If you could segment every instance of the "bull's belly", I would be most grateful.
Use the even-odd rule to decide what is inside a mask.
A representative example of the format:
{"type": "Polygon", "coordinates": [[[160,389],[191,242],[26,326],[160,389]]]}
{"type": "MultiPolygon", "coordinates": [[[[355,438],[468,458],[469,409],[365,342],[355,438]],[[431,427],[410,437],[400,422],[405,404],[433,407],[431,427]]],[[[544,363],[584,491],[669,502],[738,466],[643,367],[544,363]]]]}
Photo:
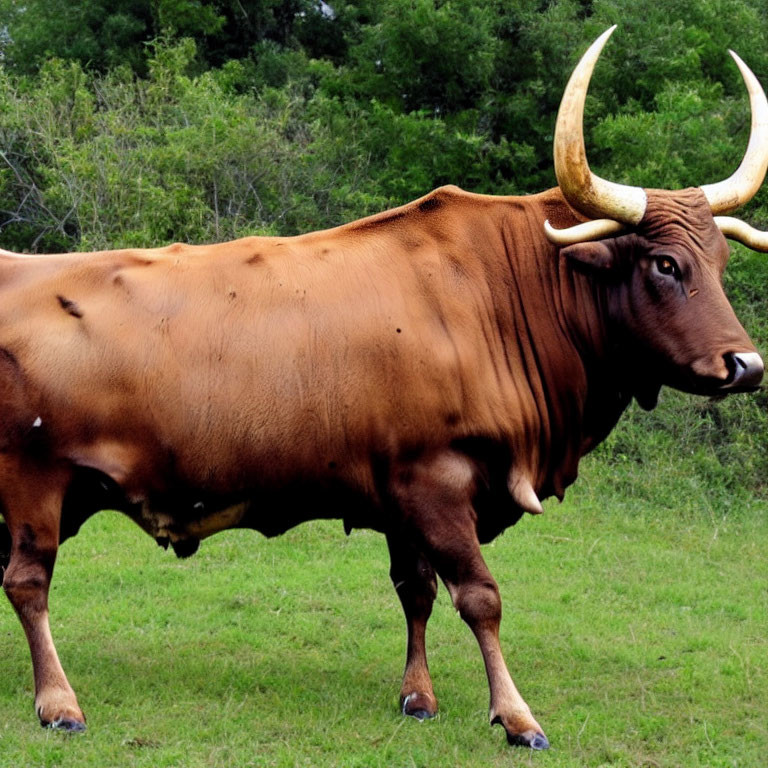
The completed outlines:
{"type": "Polygon", "coordinates": [[[356,492],[348,488],[297,484],[280,490],[262,490],[224,497],[186,490],[177,494],[165,494],[120,506],[121,510],[162,546],[166,547],[170,544],[178,556],[188,556],[196,551],[201,540],[222,531],[237,528],[249,528],[268,536],[277,536],[303,522],[316,519],[342,519],[346,531],[356,528],[387,529],[381,508],[370,496],[356,492]]]}
{"type": "Polygon", "coordinates": [[[239,527],[249,507],[249,501],[244,501],[221,508],[207,511],[200,502],[190,510],[180,509],[174,512],[164,507],[154,507],[150,502],[146,501],[124,510],[130,517],[162,546],[172,545],[175,551],[181,556],[193,554],[201,540],[221,531],[239,527]]]}

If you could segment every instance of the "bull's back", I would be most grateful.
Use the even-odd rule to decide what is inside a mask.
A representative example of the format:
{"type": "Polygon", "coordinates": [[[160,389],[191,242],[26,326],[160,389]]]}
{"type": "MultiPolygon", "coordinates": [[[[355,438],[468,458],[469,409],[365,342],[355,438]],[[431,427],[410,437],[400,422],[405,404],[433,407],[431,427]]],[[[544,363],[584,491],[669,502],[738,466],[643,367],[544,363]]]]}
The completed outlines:
{"type": "Polygon", "coordinates": [[[443,444],[455,435],[494,432],[500,413],[508,409],[508,386],[494,357],[494,305],[487,282],[499,244],[495,205],[473,195],[435,193],[419,202],[345,227],[295,238],[249,238],[212,246],[173,246],[156,250],[74,254],[12,262],[0,284],[0,346],[14,354],[24,375],[27,396],[60,451],[75,462],[96,466],[126,484],[146,485],[171,472],[191,483],[244,488],[254,477],[277,486],[289,480],[285,472],[309,477],[335,471],[368,483],[370,456],[400,451],[430,440],[443,444]]]}

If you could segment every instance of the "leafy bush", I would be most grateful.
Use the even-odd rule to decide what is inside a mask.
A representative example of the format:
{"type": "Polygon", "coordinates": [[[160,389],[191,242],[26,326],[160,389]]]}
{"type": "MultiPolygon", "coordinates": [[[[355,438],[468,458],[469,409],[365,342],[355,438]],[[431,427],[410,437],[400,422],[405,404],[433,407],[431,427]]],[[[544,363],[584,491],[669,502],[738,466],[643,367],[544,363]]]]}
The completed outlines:
{"type": "MultiPolygon", "coordinates": [[[[251,232],[300,232],[371,212],[389,201],[364,192],[368,156],[351,138],[353,131],[330,132],[352,119],[344,113],[307,121],[308,99],[298,88],[265,88],[260,94],[232,92],[238,76],[236,65],[190,77],[187,73],[194,60],[195,48],[189,40],[171,45],[158,45],[146,78],[136,78],[127,68],[117,68],[102,76],[85,73],[78,64],[52,60],[45,65],[37,78],[19,83],[7,75],[0,82],[0,138],[5,149],[5,167],[0,177],[0,200],[8,218],[3,233],[6,244],[17,249],[102,248],[135,245],[149,246],[172,240],[207,241],[231,238],[251,232]]],[[[328,113],[327,105],[314,111],[328,113]]]]}

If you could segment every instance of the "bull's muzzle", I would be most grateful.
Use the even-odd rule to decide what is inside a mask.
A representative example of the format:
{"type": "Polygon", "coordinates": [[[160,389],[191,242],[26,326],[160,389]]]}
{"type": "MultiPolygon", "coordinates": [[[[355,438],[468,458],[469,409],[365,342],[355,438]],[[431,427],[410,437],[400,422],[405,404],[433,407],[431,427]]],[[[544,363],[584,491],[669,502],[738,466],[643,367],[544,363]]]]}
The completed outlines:
{"type": "Polygon", "coordinates": [[[745,353],[729,353],[726,357],[726,364],[731,375],[727,383],[720,388],[727,390],[749,390],[758,387],[762,380],[764,372],[764,364],[760,355],[754,351],[745,353]]]}

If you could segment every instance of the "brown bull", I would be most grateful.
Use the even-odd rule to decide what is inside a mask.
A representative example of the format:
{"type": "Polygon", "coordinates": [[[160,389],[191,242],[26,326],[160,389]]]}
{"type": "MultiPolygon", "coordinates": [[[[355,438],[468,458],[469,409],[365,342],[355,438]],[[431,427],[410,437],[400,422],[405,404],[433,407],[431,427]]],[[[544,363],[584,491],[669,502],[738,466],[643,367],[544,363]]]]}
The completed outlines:
{"type": "Polygon", "coordinates": [[[27,633],[34,667],[37,712],[43,724],[80,731],[86,722],[58,659],[49,629],[47,599],[57,548],[88,516],[105,507],[120,508],[161,543],[190,555],[202,538],[225,528],[248,527],[273,536],[309,518],[342,518],[346,527],[371,527],[386,534],[391,555],[391,575],[408,621],[408,653],[400,700],[405,715],[433,716],[438,708],[426,664],[424,634],[440,576],[480,645],[490,683],[490,722],[502,724],[510,742],[544,749],[549,743],[509,676],[499,645],[500,597],[479,547],[527,513],[541,512],[539,498],[561,494],[576,477],[579,458],[605,437],[633,397],[650,409],[663,383],[694,393],[717,395],[754,389],[762,379],[763,363],[734,314],[720,286],[729,251],[721,229],[764,250],[765,238],[738,221],[713,218],[753,195],[765,174],[767,102],[753,75],[741,64],[755,115],[752,140],[738,174],[721,184],[674,192],[619,187],[590,174],[584,154],[581,117],[587,82],[607,33],[590,48],[569,83],[558,120],[555,151],[559,188],[529,197],[484,197],[447,186],[403,207],[335,229],[291,238],[248,238],[219,245],[47,256],[0,255],[0,496],[4,517],[5,589],[27,633]]]}

